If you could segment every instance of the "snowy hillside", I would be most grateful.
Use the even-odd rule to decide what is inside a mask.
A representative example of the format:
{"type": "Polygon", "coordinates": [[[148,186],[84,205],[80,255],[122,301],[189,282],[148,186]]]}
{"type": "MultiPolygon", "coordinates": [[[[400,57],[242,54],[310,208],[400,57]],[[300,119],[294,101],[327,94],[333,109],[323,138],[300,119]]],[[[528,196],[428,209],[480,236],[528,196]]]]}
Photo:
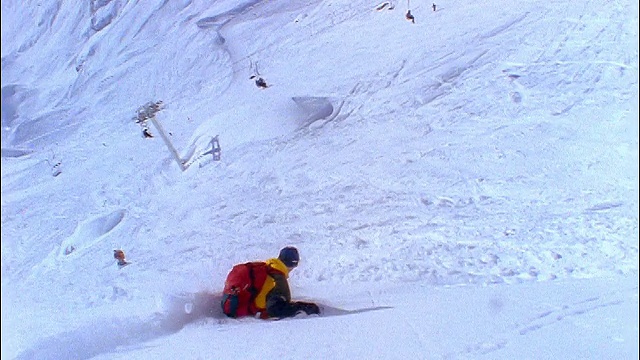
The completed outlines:
{"type": "Polygon", "coordinates": [[[136,2],[113,0],[26,2],[2,0],[2,359],[173,358],[236,358],[237,342],[252,343],[263,336],[260,346],[248,349],[245,358],[392,358],[591,359],[638,358],[638,2],[496,1],[485,3],[451,0],[442,3],[398,2],[377,11],[379,3],[359,0],[251,1],[152,0],[136,2]],[[325,316],[274,322],[252,319],[230,320],[220,316],[216,300],[232,264],[272,257],[285,245],[297,246],[303,258],[290,278],[294,298],[320,302],[325,316]],[[138,117],[141,106],[162,101],[153,119],[138,117]],[[112,250],[122,248],[131,264],[119,269],[112,250]],[[221,148],[219,161],[211,155],[216,138],[221,148]],[[184,303],[195,299],[195,310],[185,314],[184,303]],[[267,88],[256,87],[255,79],[264,78],[267,88]],[[415,24],[405,19],[407,9],[415,16],[415,24]]]}

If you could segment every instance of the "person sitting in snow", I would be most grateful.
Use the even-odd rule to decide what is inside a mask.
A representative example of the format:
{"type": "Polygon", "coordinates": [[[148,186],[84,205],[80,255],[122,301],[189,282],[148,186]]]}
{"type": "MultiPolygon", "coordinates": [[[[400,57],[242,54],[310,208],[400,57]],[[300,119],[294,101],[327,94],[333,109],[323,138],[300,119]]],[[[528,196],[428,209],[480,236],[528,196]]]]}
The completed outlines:
{"type": "Polygon", "coordinates": [[[272,318],[283,318],[292,317],[302,313],[309,315],[320,313],[320,308],[315,303],[296,301],[291,301],[291,294],[288,282],[288,276],[291,271],[298,266],[299,258],[298,250],[294,247],[289,246],[281,249],[278,257],[269,259],[265,262],[251,262],[235,265],[229,273],[225,282],[221,304],[224,313],[228,316],[234,318],[246,316],[256,316],[263,319],[272,318]]]}

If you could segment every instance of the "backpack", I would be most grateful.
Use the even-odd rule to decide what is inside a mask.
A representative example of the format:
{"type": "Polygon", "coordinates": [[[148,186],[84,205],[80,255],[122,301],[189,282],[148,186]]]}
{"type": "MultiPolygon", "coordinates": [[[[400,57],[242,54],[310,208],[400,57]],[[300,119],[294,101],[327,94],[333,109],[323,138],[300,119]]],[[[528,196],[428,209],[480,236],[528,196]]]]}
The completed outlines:
{"type": "Polygon", "coordinates": [[[229,273],[225,282],[221,304],[223,311],[228,317],[235,318],[249,315],[253,315],[265,309],[260,309],[255,306],[254,300],[262,288],[268,274],[275,270],[270,268],[265,262],[246,262],[248,263],[238,264],[233,267],[229,273]]]}

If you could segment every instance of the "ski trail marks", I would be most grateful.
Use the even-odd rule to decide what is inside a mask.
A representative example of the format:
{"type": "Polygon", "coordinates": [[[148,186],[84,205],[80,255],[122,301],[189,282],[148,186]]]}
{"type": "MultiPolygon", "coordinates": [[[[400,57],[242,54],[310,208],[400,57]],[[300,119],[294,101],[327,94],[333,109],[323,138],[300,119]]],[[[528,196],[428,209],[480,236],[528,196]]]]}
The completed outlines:
{"type": "Polygon", "coordinates": [[[582,315],[600,309],[621,304],[622,300],[601,301],[601,298],[595,297],[573,304],[561,306],[563,307],[558,310],[554,310],[544,311],[522,325],[518,326],[518,335],[525,335],[531,332],[539,330],[559,322],[566,319],[582,315]]]}
{"type": "Polygon", "coordinates": [[[463,350],[456,354],[449,354],[448,358],[458,358],[462,355],[463,359],[470,356],[485,355],[504,349],[512,342],[516,341],[519,336],[528,336],[534,333],[559,324],[564,321],[571,320],[575,320],[579,317],[585,315],[614,306],[623,305],[624,301],[620,297],[608,298],[598,296],[558,306],[554,309],[549,309],[541,311],[522,321],[512,324],[503,334],[496,337],[496,338],[465,345],[463,350]]]}

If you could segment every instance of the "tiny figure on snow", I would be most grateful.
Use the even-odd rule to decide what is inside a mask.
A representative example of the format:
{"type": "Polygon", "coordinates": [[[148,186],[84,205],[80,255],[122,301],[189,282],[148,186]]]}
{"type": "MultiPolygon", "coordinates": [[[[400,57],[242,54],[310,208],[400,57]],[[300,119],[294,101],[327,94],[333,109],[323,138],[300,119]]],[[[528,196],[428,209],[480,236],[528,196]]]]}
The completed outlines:
{"type": "Polygon", "coordinates": [[[434,13],[436,10],[436,5],[434,2],[432,6],[434,13]]]}
{"type": "Polygon", "coordinates": [[[412,21],[410,22],[415,23],[415,19],[413,15],[412,15],[410,10],[408,10],[405,16],[407,20],[412,21]]]}
{"type": "Polygon", "coordinates": [[[152,138],[155,137],[151,134],[149,129],[147,128],[149,127],[144,127],[142,131],[144,138],[152,138]]]}
{"type": "Polygon", "coordinates": [[[117,261],[117,263],[120,268],[125,266],[129,264],[130,263],[126,260],[124,251],[119,249],[115,249],[114,252],[114,257],[117,261]]]}
{"type": "Polygon", "coordinates": [[[257,77],[254,75],[255,76],[251,76],[250,79],[256,79],[255,82],[256,86],[260,88],[267,88],[268,86],[265,80],[261,77],[257,77]]]}
{"type": "Polygon", "coordinates": [[[278,257],[264,261],[249,262],[235,265],[226,277],[221,305],[223,311],[228,317],[235,318],[246,316],[254,316],[264,319],[293,317],[301,313],[306,313],[307,315],[320,314],[320,309],[317,304],[309,302],[292,301],[290,289],[288,282],[289,273],[298,266],[299,258],[298,250],[294,247],[290,246],[281,249],[278,257]]]}
{"type": "Polygon", "coordinates": [[[257,87],[262,88],[267,88],[268,86],[264,78],[262,78],[258,68],[258,63],[256,62],[251,61],[250,63],[250,67],[253,71],[253,75],[250,76],[250,79],[255,79],[255,83],[257,87]]]}

